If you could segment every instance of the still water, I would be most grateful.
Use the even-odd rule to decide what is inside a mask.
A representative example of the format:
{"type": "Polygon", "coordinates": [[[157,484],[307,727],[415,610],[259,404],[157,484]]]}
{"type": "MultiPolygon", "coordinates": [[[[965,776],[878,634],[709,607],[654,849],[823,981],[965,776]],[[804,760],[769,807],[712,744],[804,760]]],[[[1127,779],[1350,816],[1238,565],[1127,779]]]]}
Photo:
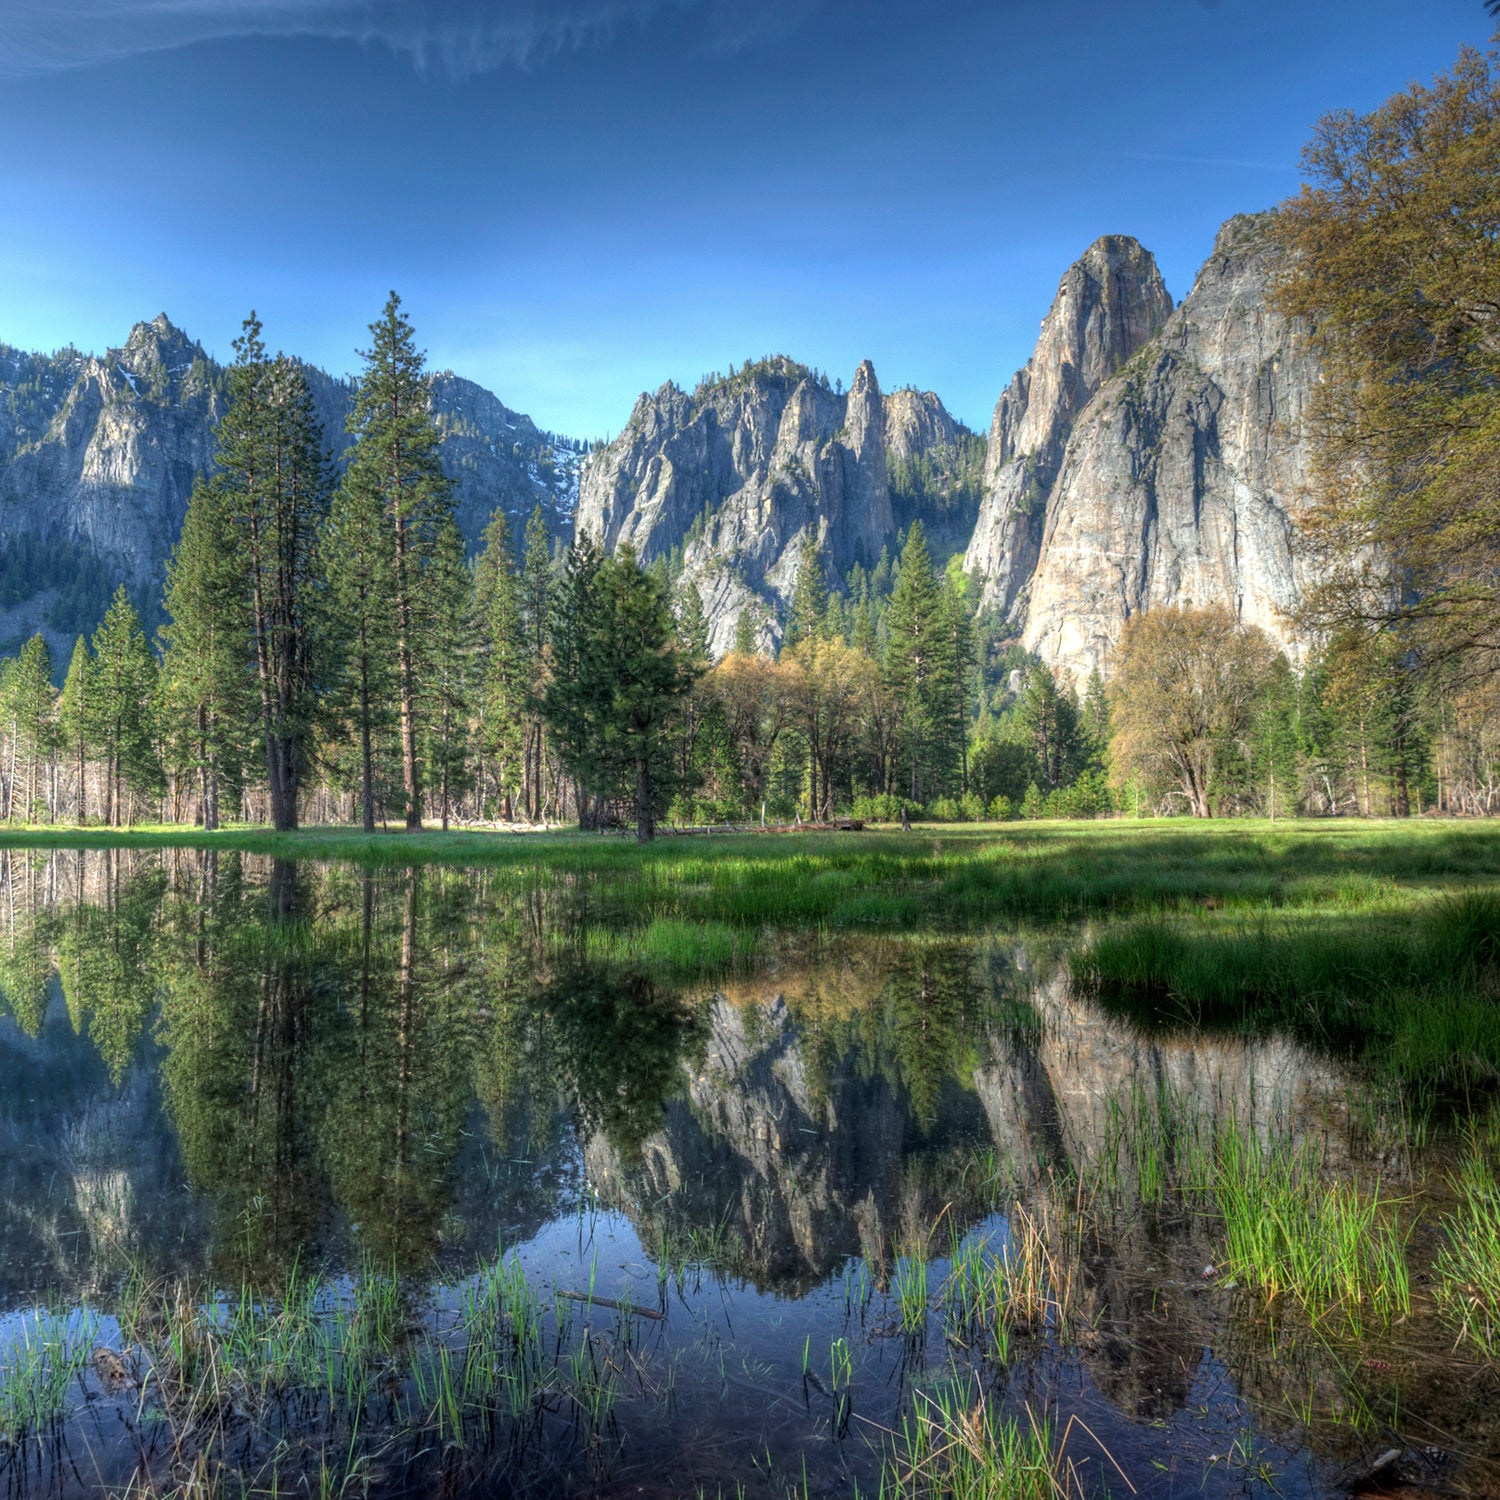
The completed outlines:
{"type": "Polygon", "coordinates": [[[1348,1494],[1382,1453],[1401,1453],[1386,1479],[1457,1494],[1500,1494],[1500,1381],[1423,1292],[1457,1146],[1453,1122],[1280,1036],[1146,1033],[1071,985],[1064,932],[850,938],[763,934],[756,959],[713,974],[639,961],[594,937],[609,904],[587,881],[477,871],[292,864],[219,853],[64,853],[4,858],[0,871],[0,1495],[217,1493],[836,1495],[941,1492],[961,1437],[1007,1421],[1042,1440],[1065,1487],[1092,1496],[1348,1494]],[[1330,1184],[1352,1181],[1396,1206],[1414,1276],[1410,1306],[1393,1316],[1309,1310],[1223,1274],[1224,1228],[1196,1171],[1226,1133],[1307,1154],[1330,1184]]]}

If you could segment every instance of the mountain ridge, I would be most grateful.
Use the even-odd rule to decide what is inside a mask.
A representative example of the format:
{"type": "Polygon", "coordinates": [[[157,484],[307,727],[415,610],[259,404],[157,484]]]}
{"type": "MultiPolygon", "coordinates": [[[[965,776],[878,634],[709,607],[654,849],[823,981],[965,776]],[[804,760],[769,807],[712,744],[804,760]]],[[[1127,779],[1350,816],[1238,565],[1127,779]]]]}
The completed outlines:
{"type": "MultiPolygon", "coordinates": [[[[214,429],[227,404],[226,369],[166,316],[134,323],[124,343],[98,357],[69,347],[52,355],[31,354],[0,344],[0,548],[13,557],[41,546],[55,557],[29,592],[23,579],[0,576],[0,648],[40,628],[56,656],[71,644],[71,635],[92,625],[76,612],[58,611],[58,593],[66,595],[77,575],[103,570],[109,583],[125,582],[148,612],[159,590],[195,478],[213,469],[214,429]]],[[[540,504],[556,537],[570,535],[582,443],[544,431],[479,385],[444,369],[432,374],[434,414],[443,433],[442,458],[454,486],[458,523],[473,547],[496,505],[507,512],[517,533],[540,504]]],[[[330,457],[337,467],[351,443],[344,424],[353,401],[355,382],[303,363],[330,457]]]]}
{"type": "MultiPolygon", "coordinates": [[[[1294,522],[1312,471],[1303,415],[1320,374],[1302,333],[1277,315],[1272,300],[1278,253],[1265,213],[1227,220],[1187,295],[1175,305],[1150,252],[1130,235],[1100,235],[1062,275],[1030,358],[1000,392],[987,435],[969,430],[932,391],[883,390],[870,360],[860,362],[848,387],[783,354],[746,362],[686,390],[672,381],[639,395],[621,432],[593,449],[546,432],[483,388],[447,370],[433,374],[434,406],[461,525],[472,546],[497,502],[518,528],[540,502],[557,539],[581,528],[698,587],[715,655],[730,650],[745,611],[762,648],[781,640],[804,540],[814,536],[833,576],[871,568],[920,520],[940,563],[958,554],[996,628],[1078,683],[1106,663],[1125,621],[1145,608],[1222,601],[1296,655],[1302,644],[1290,622],[1309,576],[1294,522]]],[[[140,592],[158,587],[195,475],[212,466],[212,430],[227,397],[223,369],[162,313],[101,358],[69,348],[39,356],[0,346],[0,545],[24,560],[0,571],[0,647],[13,644],[56,604],[35,599],[68,573],[113,568],[140,592]],[[10,574],[29,568],[42,580],[29,597],[10,574]]],[[[345,450],[353,382],[304,366],[334,460],[345,450]]]]}

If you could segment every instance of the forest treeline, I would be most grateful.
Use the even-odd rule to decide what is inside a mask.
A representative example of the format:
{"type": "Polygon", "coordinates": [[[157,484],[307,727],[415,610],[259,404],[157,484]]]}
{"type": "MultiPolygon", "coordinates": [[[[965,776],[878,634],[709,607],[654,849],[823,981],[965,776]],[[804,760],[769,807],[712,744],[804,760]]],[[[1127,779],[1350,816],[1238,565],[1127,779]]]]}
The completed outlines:
{"type": "Polygon", "coordinates": [[[394,293],[374,325],[348,426],[354,445],[336,482],[298,362],[267,353],[253,313],[236,343],[213,476],[198,480],[166,577],[162,626],[150,640],[122,587],[90,641],[79,637],[59,693],[44,639],[33,637],[0,675],[0,816],[11,821],[303,822],[556,821],[633,826],[648,840],[659,822],[921,815],[941,819],[1138,814],[1490,814],[1500,808],[1500,620],[1494,555],[1500,531],[1500,350],[1494,329],[1500,255],[1500,54],[1463,51],[1454,69],[1363,116],[1327,116],[1303,157],[1311,182],[1277,217],[1289,269],[1276,297],[1316,344],[1325,368],[1311,411],[1316,481],[1302,520],[1309,579],[1296,663],[1223,604],[1150,611],[1128,620],[1103,679],[1063,683],[972,605],[979,592],[954,564],[937,566],[918,522],[875,567],[834,574],[811,532],[805,538],[779,650],[754,606],[739,619],[731,649],[712,662],[702,599],[665,557],[644,567],[627,547],[610,557],[587,535],[559,552],[539,512],[517,539],[498,509],[472,559],[455,520],[422,358],[394,293]]]}

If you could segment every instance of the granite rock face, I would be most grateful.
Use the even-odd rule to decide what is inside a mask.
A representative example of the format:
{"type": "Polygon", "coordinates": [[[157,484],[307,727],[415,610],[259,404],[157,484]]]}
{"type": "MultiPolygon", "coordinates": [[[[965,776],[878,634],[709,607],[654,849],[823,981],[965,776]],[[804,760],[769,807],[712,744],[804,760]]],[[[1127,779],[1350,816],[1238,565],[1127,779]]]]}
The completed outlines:
{"type": "Polygon", "coordinates": [[[1311,449],[1302,429],[1320,370],[1301,332],[1276,313],[1269,300],[1278,259],[1267,216],[1240,216],[1226,223],[1191,292],[1161,330],[1102,388],[1075,425],[1046,505],[1045,528],[1029,590],[1023,640],[1047,661],[1080,679],[1104,663],[1126,620],[1137,612],[1168,605],[1223,603],[1296,655],[1299,643],[1288,618],[1308,581],[1306,558],[1299,555],[1293,518],[1310,469],[1311,449]]]}
{"type": "Polygon", "coordinates": [[[982,602],[1019,621],[1024,615],[1027,588],[1036,565],[1049,501],[1076,420],[1105,382],[1159,330],[1172,312],[1172,301],[1151,254],[1130,236],[1105,236],[1096,241],[1065,274],[1041,329],[1035,353],[998,400],[991,424],[983,500],[965,564],[984,578],[982,602]]]}
{"type": "MultiPolygon", "coordinates": [[[[117,561],[122,578],[135,583],[156,575],[176,538],[195,476],[212,465],[213,429],[225,407],[222,372],[164,316],[135,326],[124,346],[102,358],[79,356],[58,368],[46,401],[34,400],[27,419],[17,421],[0,456],[0,542],[27,530],[50,541],[81,543],[90,553],[117,561]]],[[[14,391],[35,382],[35,374],[24,369],[17,357],[6,384],[14,391]]]]}
{"type": "MultiPolygon", "coordinates": [[[[148,595],[158,589],[196,477],[212,469],[216,426],[227,405],[225,371],[164,315],[134,327],[124,345],[99,358],[68,349],[50,357],[0,347],[0,548],[27,537],[55,553],[51,580],[30,597],[0,602],[0,649],[41,627],[56,655],[72,642],[50,626],[49,608],[70,567],[85,569],[148,595]]],[[[443,371],[433,377],[433,408],[444,434],[443,461],[454,483],[457,514],[466,536],[474,543],[496,505],[504,507],[518,531],[539,503],[556,534],[568,535],[582,447],[543,431],[472,382],[443,371]]],[[[309,366],[307,376],[328,449],[338,462],[350,444],[344,424],[353,401],[354,384],[309,366]]]]}
{"type": "Polygon", "coordinates": [[[887,463],[955,447],[964,432],[932,394],[903,391],[884,398],[871,363],[861,363],[846,395],[790,359],[774,358],[698,387],[691,395],[671,383],[639,398],[621,435],[585,463],[576,524],[613,550],[628,543],[645,562],[678,554],[684,574],[700,591],[715,653],[729,649],[741,609],[752,606],[764,617],[763,639],[779,638],[779,617],[790,599],[802,538],[814,533],[834,569],[871,564],[922,507],[908,503],[898,516],[887,463]]]}

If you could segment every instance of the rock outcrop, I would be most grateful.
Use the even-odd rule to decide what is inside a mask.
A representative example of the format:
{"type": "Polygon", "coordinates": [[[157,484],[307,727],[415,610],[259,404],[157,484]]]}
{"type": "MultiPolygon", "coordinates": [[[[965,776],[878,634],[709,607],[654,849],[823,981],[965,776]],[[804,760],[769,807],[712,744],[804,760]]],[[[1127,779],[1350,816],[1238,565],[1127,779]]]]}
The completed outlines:
{"type": "MultiPolygon", "coordinates": [[[[88,628],[88,621],[58,615],[57,595],[77,592],[80,574],[107,596],[121,580],[147,599],[158,589],[196,476],[212,469],[216,424],[227,405],[225,371],[164,315],[134,327],[124,345],[99,358],[68,349],[55,356],[30,355],[0,346],[0,548],[40,542],[47,549],[46,568],[18,598],[0,599],[0,651],[40,626],[65,661],[72,629],[88,628]]],[[[442,371],[433,380],[434,411],[444,434],[443,463],[455,483],[458,520],[472,544],[498,503],[520,528],[539,503],[556,533],[568,533],[582,446],[544,432],[474,383],[442,371]]],[[[354,384],[309,366],[308,379],[330,453],[339,460],[350,444],[344,426],[353,398],[354,384]]]]}
{"type": "MultiPolygon", "coordinates": [[[[762,615],[766,640],[780,636],[779,616],[790,599],[801,541],[811,531],[834,569],[873,564],[903,523],[893,504],[887,450],[902,459],[956,451],[965,432],[930,393],[901,392],[883,398],[873,367],[862,362],[846,395],[789,358],[773,358],[704,384],[689,394],[670,383],[639,399],[622,434],[586,462],[580,485],[578,528],[595,534],[611,551],[628,542],[643,561],[671,557],[700,591],[715,652],[729,648],[741,609],[752,608],[762,615]]],[[[903,503],[906,523],[922,510],[921,498],[903,503]]]]}
{"type": "Polygon", "coordinates": [[[1065,274],[1046,317],[1032,359],[1016,374],[996,405],[989,438],[984,495],[965,566],[984,577],[983,602],[1018,620],[1024,613],[1027,588],[1036,565],[1049,501],[1075,422],[1104,383],[1156,333],[1172,312],[1172,301],[1151,254],[1130,236],[1103,236],[1065,274]]]}
{"type": "MultiPolygon", "coordinates": [[[[1032,357],[999,398],[987,442],[951,417],[935,394],[902,389],[883,395],[871,364],[860,364],[848,393],[792,359],[768,358],[687,392],[670,383],[638,400],[620,436],[586,458],[474,384],[444,371],[434,378],[434,401],[463,530],[473,542],[497,502],[521,525],[539,502],[560,536],[576,521],[612,550],[628,543],[645,563],[662,559],[699,589],[715,654],[730,648],[741,613],[751,611],[763,646],[779,640],[804,537],[815,535],[831,571],[872,566],[914,520],[922,520],[939,561],[961,550],[982,598],[1044,660],[1081,683],[1109,654],[1131,615],[1158,606],[1223,602],[1296,654],[1299,645],[1289,621],[1308,579],[1292,519],[1311,463],[1302,424],[1320,372],[1304,338],[1271,305],[1277,253],[1266,216],[1240,216],[1225,225],[1189,296],[1175,309],[1150,252],[1125,235],[1099,238],[1063,276],[1032,357]]],[[[0,652],[52,615],[55,650],[67,650],[67,632],[50,601],[70,569],[93,568],[91,588],[123,578],[145,598],[156,590],[195,476],[212,464],[213,428],[225,405],[224,372],[162,315],[101,360],[71,350],[39,357],[0,347],[0,549],[26,536],[48,542],[32,587],[21,589],[0,565],[0,652]]],[[[341,454],[352,383],[308,370],[330,449],[341,454]]]]}
{"type": "Polygon", "coordinates": [[[1302,426],[1320,371],[1303,335],[1275,311],[1270,300],[1277,255],[1267,216],[1240,216],[1225,225],[1191,292],[1157,335],[1101,389],[1074,428],[1046,506],[1046,520],[1025,614],[1024,644],[1080,680],[1103,664],[1129,616],[1155,607],[1216,602],[1230,606],[1242,621],[1260,626],[1295,655],[1300,645],[1288,617],[1301,597],[1309,564],[1297,547],[1293,517],[1312,457],[1302,426]]]}

